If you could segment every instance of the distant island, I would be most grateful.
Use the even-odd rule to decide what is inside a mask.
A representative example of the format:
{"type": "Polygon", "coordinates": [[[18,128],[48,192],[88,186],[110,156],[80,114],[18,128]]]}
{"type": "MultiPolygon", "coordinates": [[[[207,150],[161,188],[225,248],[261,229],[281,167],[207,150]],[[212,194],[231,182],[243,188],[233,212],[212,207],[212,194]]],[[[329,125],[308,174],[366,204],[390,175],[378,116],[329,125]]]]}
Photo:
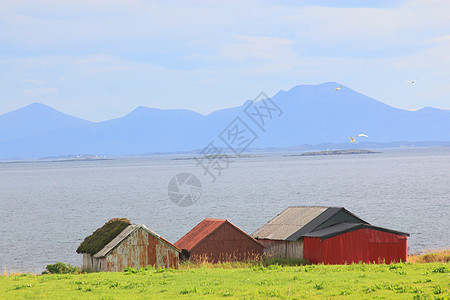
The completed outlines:
{"type": "Polygon", "coordinates": [[[171,160],[191,160],[204,158],[213,159],[218,159],[225,158],[223,159],[236,158],[243,158],[258,157],[262,157],[262,155],[247,154],[243,155],[234,155],[222,154],[218,154],[216,155],[208,155],[197,157],[188,157],[174,158],[171,160]]]}
{"type": "Polygon", "coordinates": [[[335,155],[354,154],[367,154],[382,153],[380,152],[363,149],[347,149],[343,150],[330,150],[314,152],[306,152],[301,154],[297,154],[291,155],[289,156],[307,156],[326,155],[335,155]]]}
{"type": "Polygon", "coordinates": [[[70,155],[50,156],[38,159],[44,161],[58,162],[63,161],[90,161],[105,160],[109,160],[111,159],[104,156],[103,156],[92,154],[85,154],[81,155],[70,155]]]}

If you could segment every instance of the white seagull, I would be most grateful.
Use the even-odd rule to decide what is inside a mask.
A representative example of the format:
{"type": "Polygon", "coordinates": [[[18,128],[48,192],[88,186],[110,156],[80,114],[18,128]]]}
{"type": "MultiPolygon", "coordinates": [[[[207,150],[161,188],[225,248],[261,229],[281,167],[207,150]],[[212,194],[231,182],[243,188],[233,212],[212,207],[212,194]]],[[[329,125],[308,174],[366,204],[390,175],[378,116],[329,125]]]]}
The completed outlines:
{"type": "Polygon", "coordinates": [[[412,81],[411,80],[407,80],[407,82],[412,84],[412,85],[416,84],[416,82],[419,77],[418,77],[412,81]]]}
{"type": "Polygon", "coordinates": [[[352,136],[348,137],[352,140],[350,142],[354,143],[356,142],[356,138],[354,137],[369,137],[367,135],[363,134],[358,134],[353,137],[352,136]]]}
{"type": "Polygon", "coordinates": [[[342,88],[344,86],[340,86],[336,88],[335,87],[334,92],[336,92],[342,88]]]}

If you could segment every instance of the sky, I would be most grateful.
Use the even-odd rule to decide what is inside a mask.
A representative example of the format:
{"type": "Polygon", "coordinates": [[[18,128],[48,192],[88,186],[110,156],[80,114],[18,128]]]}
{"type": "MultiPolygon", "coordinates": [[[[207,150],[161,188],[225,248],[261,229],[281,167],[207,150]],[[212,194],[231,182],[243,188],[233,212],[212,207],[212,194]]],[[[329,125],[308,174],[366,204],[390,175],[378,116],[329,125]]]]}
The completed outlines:
{"type": "Polygon", "coordinates": [[[337,82],[394,107],[411,110],[427,107],[450,108],[450,0],[384,1],[325,1],[191,1],[83,0],[1,0],[0,5],[0,115],[35,102],[43,103],[63,112],[92,121],[101,121],[123,116],[139,106],[167,109],[189,109],[205,114],[220,109],[238,106],[263,91],[270,96],[300,84],[317,84],[329,81],[337,82]],[[406,81],[417,79],[414,86],[406,81]]]}

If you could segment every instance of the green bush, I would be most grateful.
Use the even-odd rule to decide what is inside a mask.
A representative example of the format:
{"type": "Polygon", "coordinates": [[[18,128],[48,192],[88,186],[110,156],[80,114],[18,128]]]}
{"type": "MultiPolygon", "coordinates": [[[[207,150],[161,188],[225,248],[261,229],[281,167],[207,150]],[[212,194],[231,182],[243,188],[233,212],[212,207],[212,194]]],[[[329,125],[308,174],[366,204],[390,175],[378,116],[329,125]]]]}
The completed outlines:
{"type": "Polygon", "coordinates": [[[128,267],[124,269],[123,272],[127,274],[136,274],[140,272],[140,269],[136,269],[131,267],[128,267]]]}
{"type": "Polygon", "coordinates": [[[263,266],[267,267],[272,265],[287,266],[301,266],[309,264],[310,263],[306,260],[302,259],[296,259],[278,258],[266,258],[261,262],[263,266]]]}
{"type": "Polygon", "coordinates": [[[41,274],[76,274],[81,273],[81,271],[79,267],[73,266],[70,264],[66,264],[62,262],[58,262],[54,264],[50,264],[46,266],[46,270],[41,274]]]}
{"type": "Polygon", "coordinates": [[[446,266],[442,266],[434,269],[433,270],[432,272],[435,273],[448,273],[448,268],[447,270],[446,266]]]}

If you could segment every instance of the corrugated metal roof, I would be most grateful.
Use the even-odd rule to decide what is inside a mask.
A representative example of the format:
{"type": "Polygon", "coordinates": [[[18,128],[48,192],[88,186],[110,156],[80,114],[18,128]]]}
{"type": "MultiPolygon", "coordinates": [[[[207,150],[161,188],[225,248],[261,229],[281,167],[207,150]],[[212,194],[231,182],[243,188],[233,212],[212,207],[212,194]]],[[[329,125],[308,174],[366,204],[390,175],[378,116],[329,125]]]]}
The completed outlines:
{"type": "Polygon", "coordinates": [[[174,245],[181,249],[185,249],[189,252],[205,240],[208,236],[214,232],[220,227],[225,224],[229,225],[246,237],[251,240],[258,246],[264,248],[264,246],[259,242],[226,219],[220,219],[206,218],[197,225],[190,231],[178,241],[174,245]]]}
{"type": "Polygon", "coordinates": [[[261,239],[284,240],[288,239],[289,237],[293,235],[306,225],[328,209],[328,207],[310,206],[300,206],[296,207],[289,207],[285,210],[252,234],[252,237],[261,239]]]}
{"type": "Polygon", "coordinates": [[[343,222],[352,223],[362,223],[369,224],[369,223],[358,217],[344,208],[342,207],[328,207],[327,209],[285,240],[291,241],[295,241],[299,239],[304,236],[304,234],[327,227],[329,227],[343,222]]]}
{"type": "Polygon", "coordinates": [[[409,234],[393,230],[388,229],[367,224],[363,223],[348,223],[344,222],[339,224],[329,227],[308,233],[303,235],[307,237],[319,237],[322,239],[327,239],[344,233],[353,231],[364,228],[374,230],[386,232],[404,236],[409,236],[409,234]]]}
{"type": "Polygon", "coordinates": [[[183,237],[175,243],[175,247],[176,246],[181,249],[185,249],[189,251],[195,246],[203,240],[210,234],[227,221],[226,219],[218,219],[206,218],[197,225],[183,237]]]}
{"type": "Polygon", "coordinates": [[[166,240],[159,235],[142,224],[138,225],[136,224],[132,224],[127,227],[117,236],[103,248],[93,256],[97,258],[106,256],[107,254],[115,248],[125,239],[136,230],[141,229],[145,230],[146,231],[157,238],[158,239],[162,240],[168,244],[170,246],[174,248],[178,251],[181,252],[181,250],[177,247],[166,240]]]}

